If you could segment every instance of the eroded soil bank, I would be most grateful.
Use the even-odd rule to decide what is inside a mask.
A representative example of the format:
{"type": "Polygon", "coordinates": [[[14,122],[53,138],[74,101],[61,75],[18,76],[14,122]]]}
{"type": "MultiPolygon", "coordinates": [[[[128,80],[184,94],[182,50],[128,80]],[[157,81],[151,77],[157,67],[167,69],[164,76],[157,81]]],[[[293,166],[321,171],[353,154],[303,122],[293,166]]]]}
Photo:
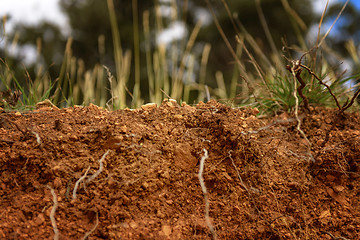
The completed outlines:
{"type": "Polygon", "coordinates": [[[95,106],[60,109],[44,107],[32,112],[0,113],[0,239],[49,239],[54,237],[54,230],[58,229],[59,239],[174,239],[211,239],[212,235],[205,221],[205,201],[198,177],[200,160],[204,155],[204,148],[208,151],[203,174],[210,204],[209,216],[219,239],[336,239],[359,239],[360,233],[360,127],[359,113],[348,113],[335,119],[335,110],[316,108],[309,114],[301,114],[302,128],[311,143],[311,149],[296,129],[296,122],[293,116],[284,114],[271,118],[256,119],[257,109],[234,109],[214,101],[193,106],[186,105],[180,106],[172,101],[164,101],[160,107],[149,105],[137,110],[108,111],[95,106]]]}

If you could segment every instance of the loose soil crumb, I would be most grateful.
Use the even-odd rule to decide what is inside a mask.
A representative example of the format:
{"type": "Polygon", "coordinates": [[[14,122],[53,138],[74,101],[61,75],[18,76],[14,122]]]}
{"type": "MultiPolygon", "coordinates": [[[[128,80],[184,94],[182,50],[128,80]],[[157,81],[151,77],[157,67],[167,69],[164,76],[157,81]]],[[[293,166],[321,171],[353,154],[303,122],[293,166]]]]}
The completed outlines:
{"type": "Polygon", "coordinates": [[[198,179],[199,163],[206,149],[209,153],[209,158],[205,160],[204,177],[210,204],[209,216],[219,239],[336,239],[360,239],[360,118],[358,113],[346,113],[341,117],[336,117],[336,111],[331,109],[314,108],[311,114],[301,114],[302,128],[311,143],[311,148],[297,131],[294,116],[285,113],[276,117],[259,119],[255,117],[256,109],[237,109],[212,101],[191,106],[165,100],[161,106],[148,105],[136,110],[107,111],[94,105],[61,109],[46,106],[32,112],[0,113],[0,239],[49,239],[54,237],[54,230],[58,229],[60,239],[122,239],[211,239],[212,235],[205,221],[205,199],[198,179]],[[56,196],[54,201],[51,188],[56,196]]]}

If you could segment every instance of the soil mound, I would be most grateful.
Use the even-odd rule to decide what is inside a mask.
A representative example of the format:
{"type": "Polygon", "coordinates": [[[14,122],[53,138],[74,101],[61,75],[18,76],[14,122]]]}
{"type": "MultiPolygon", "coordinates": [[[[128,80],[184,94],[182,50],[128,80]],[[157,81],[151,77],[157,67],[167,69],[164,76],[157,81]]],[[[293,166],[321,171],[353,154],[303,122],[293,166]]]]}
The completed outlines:
{"type": "Polygon", "coordinates": [[[208,239],[213,237],[205,220],[205,200],[199,179],[199,160],[204,159],[203,179],[208,193],[210,221],[219,239],[360,239],[360,119],[357,113],[348,113],[336,118],[336,110],[316,108],[309,114],[301,114],[302,127],[311,145],[297,131],[294,116],[284,114],[271,118],[256,119],[257,109],[237,109],[212,101],[191,106],[184,104],[180,106],[173,100],[165,100],[159,108],[153,104],[147,104],[136,110],[107,111],[94,105],[61,109],[45,106],[32,112],[0,113],[0,239],[48,239],[58,235],[60,239],[208,239]]]}

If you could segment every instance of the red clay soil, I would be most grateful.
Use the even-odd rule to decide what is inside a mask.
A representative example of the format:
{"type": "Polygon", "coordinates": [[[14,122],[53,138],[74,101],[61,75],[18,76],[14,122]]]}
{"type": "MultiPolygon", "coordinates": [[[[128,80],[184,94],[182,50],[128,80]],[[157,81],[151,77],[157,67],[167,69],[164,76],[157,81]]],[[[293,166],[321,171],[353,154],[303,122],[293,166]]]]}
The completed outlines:
{"type": "Polygon", "coordinates": [[[110,111],[94,106],[65,108],[45,107],[29,112],[0,112],[0,239],[151,239],[209,239],[213,238],[226,239],[360,239],[360,118],[358,113],[347,113],[339,117],[333,109],[314,108],[311,113],[301,114],[301,127],[311,144],[304,139],[296,128],[297,122],[292,115],[284,114],[271,118],[256,118],[257,109],[244,109],[234,108],[212,101],[191,106],[165,100],[161,106],[145,105],[142,109],[110,111]],[[211,232],[205,218],[205,199],[199,179],[200,159],[204,160],[203,178],[208,192],[210,221],[216,232],[211,232]],[[204,150],[208,151],[208,159],[204,150]]]}

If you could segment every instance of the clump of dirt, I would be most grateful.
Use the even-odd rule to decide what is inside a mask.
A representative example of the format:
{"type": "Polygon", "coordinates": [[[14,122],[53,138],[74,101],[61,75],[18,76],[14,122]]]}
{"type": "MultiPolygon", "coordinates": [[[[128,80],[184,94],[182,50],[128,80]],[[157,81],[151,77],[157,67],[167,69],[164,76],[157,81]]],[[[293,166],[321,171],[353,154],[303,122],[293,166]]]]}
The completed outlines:
{"type": "Polygon", "coordinates": [[[293,116],[284,114],[271,118],[256,118],[257,109],[242,109],[234,108],[212,101],[191,106],[184,104],[180,107],[174,100],[165,100],[159,108],[153,104],[144,105],[141,109],[110,111],[94,106],[58,109],[49,105],[30,112],[0,113],[0,239],[47,239],[59,235],[59,239],[209,239],[213,237],[205,220],[205,201],[198,177],[200,160],[204,155],[204,149],[208,151],[203,176],[208,193],[210,208],[209,217],[219,239],[333,239],[338,236],[347,239],[357,239],[360,235],[360,184],[359,180],[360,148],[360,118],[358,113],[348,113],[336,118],[336,111],[331,109],[314,108],[311,114],[303,114],[301,127],[311,144],[301,137],[296,128],[297,123],[293,116]]]}

